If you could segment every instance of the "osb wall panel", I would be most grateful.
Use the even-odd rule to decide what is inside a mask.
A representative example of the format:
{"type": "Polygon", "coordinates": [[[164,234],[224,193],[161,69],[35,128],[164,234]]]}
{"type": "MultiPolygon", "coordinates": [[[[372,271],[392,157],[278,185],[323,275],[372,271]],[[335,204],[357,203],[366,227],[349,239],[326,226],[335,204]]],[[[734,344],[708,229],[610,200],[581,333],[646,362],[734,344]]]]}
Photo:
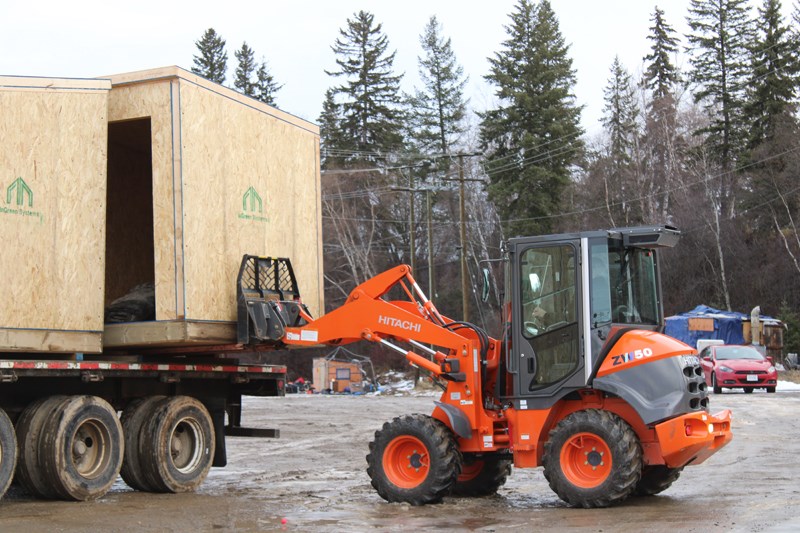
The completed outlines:
{"type": "MultiPolygon", "coordinates": [[[[183,307],[177,300],[176,278],[180,270],[177,259],[181,253],[180,234],[176,232],[175,221],[179,212],[174,193],[175,166],[180,167],[179,151],[174,144],[174,137],[179,125],[173,121],[173,105],[176,109],[179,102],[172,102],[177,91],[177,79],[160,82],[113,86],[109,98],[109,121],[118,121],[151,117],[152,152],[154,267],[154,276],[156,295],[156,320],[168,320],[183,317],[183,307]]],[[[117,261],[124,262],[131,258],[119,257],[117,261]]],[[[128,252],[135,253],[136,249],[128,252]]]]}
{"type": "Polygon", "coordinates": [[[224,93],[187,80],[181,80],[182,187],[184,214],[184,261],[186,318],[202,320],[236,320],[235,280],[241,258],[244,253],[287,257],[291,259],[304,301],[316,317],[322,308],[322,282],[319,181],[318,134],[265,113],[257,102],[250,105],[225,97],[224,93]]]}
{"type": "Polygon", "coordinates": [[[107,117],[108,82],[84,81],[80,87],[59,84],[59,80],[38,79],[45,87],[14,88],[22,79],[0,78],[0,269],[0,327],[102,332],[103,322],[107,117]]]}

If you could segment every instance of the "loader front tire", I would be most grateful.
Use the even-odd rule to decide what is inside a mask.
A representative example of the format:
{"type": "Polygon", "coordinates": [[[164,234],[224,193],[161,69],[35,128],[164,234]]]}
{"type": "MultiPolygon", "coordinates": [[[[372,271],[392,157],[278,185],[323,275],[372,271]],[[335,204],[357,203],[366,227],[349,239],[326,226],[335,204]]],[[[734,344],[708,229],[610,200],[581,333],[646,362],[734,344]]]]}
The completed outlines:
{"type": "Polygon", "coordinates": [[[498,489],[504,484],[511,472],[511,460],[495,455],[488,454],[481,456],[473,454],[465,454],[463,458],[462,471],[453,488],[452,494],[456,496],[477,497],[487,496],[496,494],[498,489]]]}
{"type": "Polygon", "coordinates": [[[634,491],[642,473],[642,450],[636,434],[627,423],[618,416],[607,411],[592,409],[574,412],[562,420],[550,431],[545,447],[543,459],[544,474],[554,492],[563,500],[575,507],[594,508],[607,507],[623,501],[634,491]]]}
{"type": "Polygon", "coordinates": [[[390,502],[404,502],[413,505],[421,505],[440,502],[451,490],[461,472],[461,454],[458,449],[454,435],[443,423],[429,416],[416,414],[399,417],[386,423],[375,434],[375,439],[369,445],[369,453],[366,457],[368,465],[367,473],[371,479],[371,483],[381,497],[390,502]]]}

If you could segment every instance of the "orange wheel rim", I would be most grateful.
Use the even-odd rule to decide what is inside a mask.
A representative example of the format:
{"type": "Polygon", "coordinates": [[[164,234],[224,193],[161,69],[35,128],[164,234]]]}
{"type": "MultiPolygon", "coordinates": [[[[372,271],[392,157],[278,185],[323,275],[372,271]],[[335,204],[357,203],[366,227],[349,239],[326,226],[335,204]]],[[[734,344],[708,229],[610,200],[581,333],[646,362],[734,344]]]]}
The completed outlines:
{"type": "Polygon", "coordinates": [[[581,488],[593,488],[602,484],[610,475],[612,468],[612,460],[610,448],[603,438],[591,433],[577,433],[566,441],[562,447],[560,457],[562,469],[567,480],[574,485],[581,488]]]}
{"type": "Polygon", "coordinates": [[[400,488],[409,489],[419,486],[426,478],[430,469],[430,457],[426,446],[416,437],[406,435],[397,437],[390,442],[384,453],[382,463],[384,471],[389,481],[400,488]]]}
{"type": "Polygon", "coordinates": [[[482,470],[484,466],[484,460],[475,460],[469,463],[465,463],[462,467],[461,473],[457,479],[458,482],[464,482],[469,481],[475,478],[479,475],[482,470]]]}

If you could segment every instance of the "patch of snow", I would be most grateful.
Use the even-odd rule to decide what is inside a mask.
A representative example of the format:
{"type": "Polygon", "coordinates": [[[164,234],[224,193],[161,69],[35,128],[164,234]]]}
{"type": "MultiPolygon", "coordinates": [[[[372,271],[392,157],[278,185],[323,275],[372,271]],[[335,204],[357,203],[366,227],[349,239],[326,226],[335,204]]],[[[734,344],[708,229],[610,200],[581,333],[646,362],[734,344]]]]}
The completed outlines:
{"type": "Polygon", "coordinates": [[[788,381],[779,380],[777,384],[776,391],[800,391],[800,383],[796,383],[788,381]]]}

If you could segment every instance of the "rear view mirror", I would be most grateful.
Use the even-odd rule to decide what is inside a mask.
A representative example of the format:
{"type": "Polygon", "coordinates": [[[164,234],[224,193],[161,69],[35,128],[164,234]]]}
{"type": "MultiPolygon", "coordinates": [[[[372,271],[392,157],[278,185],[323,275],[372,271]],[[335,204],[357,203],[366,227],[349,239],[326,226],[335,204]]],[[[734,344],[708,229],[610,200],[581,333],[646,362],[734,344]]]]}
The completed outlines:
{"type": "Polygon", "coordinates": [[[484,303],[488,301],[490,292],[490,274],[488,268],[482,268],[482,284],[481,299],[484,303]]]}

